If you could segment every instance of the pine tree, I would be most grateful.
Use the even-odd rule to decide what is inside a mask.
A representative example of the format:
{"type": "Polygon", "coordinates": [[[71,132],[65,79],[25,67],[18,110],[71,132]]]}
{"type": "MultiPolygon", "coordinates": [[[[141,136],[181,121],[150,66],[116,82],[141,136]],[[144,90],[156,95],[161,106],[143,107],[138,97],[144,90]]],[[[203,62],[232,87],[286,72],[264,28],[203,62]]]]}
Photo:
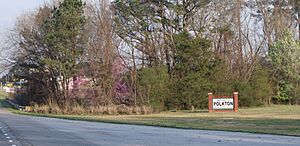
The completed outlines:
{"type": "Polygon", "coordinates": [[[184,31],[175,37],[176,50],[176,54],[175,58],[176,64],[172,74],[174,83],[173,91],[174,95],[174,99],[175,105],[178,104],[177,108],[188,109],[192,109],[193,107],[200,108],[204,108],[207,102],[206,97],[207,93],[209,92],[212,85],[209,78],[213,77],[216,71],[215,70],[218,64],[218,59],[214,58],[210,49],[211,44],[210,41],[204,38],[196,37],[191,36],[188,32],[184,31]]]}
{"type": "Polygon", "coordinates": [[[85,41],[84,28],[86,21],[84,14],[84,3],[80,0],[65,0],[60,3],[59,7],[54,7],[52,11],[52,16],[49,20],[45,22],[45,28],[47,34],[45,38],[45,43],[47,46],[46,55],[43,59],[48,68],[52,75],[52,80],[59,87],[57,92],[62,93],[58,96],[65,101],[68,94],[68,80],[78,71],[80,63],[82,62],[82,55],[84,51],[85,41]]]}

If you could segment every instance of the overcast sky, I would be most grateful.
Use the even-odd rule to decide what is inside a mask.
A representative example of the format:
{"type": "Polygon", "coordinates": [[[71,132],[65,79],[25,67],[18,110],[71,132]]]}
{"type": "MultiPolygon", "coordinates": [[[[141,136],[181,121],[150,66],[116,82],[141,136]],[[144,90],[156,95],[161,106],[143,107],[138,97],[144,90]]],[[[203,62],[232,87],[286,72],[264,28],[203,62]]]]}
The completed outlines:
{"type": "Polygon", "coordinates": [[[0,0],[1,4],[0,5],[0,41],[3,41],[7,32],[12,29],[16,20],[17,16],[19,16],[23,13],[27,11],[33,10],[36,8],[37,8],[49,0],[0,0]]]}

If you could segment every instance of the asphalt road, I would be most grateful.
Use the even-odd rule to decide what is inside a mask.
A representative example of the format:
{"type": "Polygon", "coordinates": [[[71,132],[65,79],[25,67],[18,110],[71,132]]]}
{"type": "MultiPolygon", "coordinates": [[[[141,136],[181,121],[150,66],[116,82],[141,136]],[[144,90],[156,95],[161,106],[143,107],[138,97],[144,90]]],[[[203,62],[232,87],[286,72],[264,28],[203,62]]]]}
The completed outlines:
{"type": "Polygon", "coordinates": [[[254,146],[258,145],[265,146],[300,146],[300,137],[281,136],[230,132],[196,130],[189,130],[144,126],[124,125],[77,121],[39,117],[34,117],[12,114],[5,109],[0,108],[0,146],[82,146],[203,146],[254,146]]]}

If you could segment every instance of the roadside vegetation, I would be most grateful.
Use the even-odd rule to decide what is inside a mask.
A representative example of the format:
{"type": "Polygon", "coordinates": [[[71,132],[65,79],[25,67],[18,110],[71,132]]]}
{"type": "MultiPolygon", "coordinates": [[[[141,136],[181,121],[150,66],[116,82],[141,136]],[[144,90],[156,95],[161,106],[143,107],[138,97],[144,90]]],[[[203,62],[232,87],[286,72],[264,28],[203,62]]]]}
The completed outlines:
{"type": "Polygon", "coordinates": [[[5,101],[5,94],[1,94],[0,99],[0,107],[7,108],[14,113],[23,115],[38,116],[73,120],[77,120],[109,123],[122,124],[128,124],[141,125],[154,126],[176,128],[188,129],[213,130],[256,133],[282,135],[300,136],[300,105],[274,105],[251,108],[242,108],[238,110],[240,111],[235,113],[229,112],[224,112],[210,113],[206,110],[197,110],[193,112],[189,110],[173,111],[169,111],[153,114],[133,113],[136,115],[100,115],[99,113],[89,114],[82,112],[74,114],[70,114],[37,112],[26,112],[14,109],[5,101]]]}
{"type": "Polygon", "coordinates": [[[145,125],[177,128],[210,130],[233,131],[247,132],[269,134],[287,135],[296,136],[300,136],[300,106],[276,105],[271,105],[273,106],[254,108],[242,108],[239,112],[235,113],[209,113],[204,110],[193,112],[188,111],[168,112],[162,112],[158,114],[144,115],[120,115],[116,116],[102,115],[64,115],[32,113],[25,112],[13,110],[14,113],[35,116],[41,116],[66,119],[102,122],[125,124],[145,125]]]}
{"type": "MultiPolygon", "coordinates": [[[[13,31],[8,35],[6,44],[1,45],[2,53],[1,65],[10,71],[1,79],[2,85],[6,85],[10,82],[18,82],[18,87],[14,90],[13,100],[22,105],[31,106],[31,112],[46,114],[111,115],[151,114],[166,111],[178,111],[183,110],[194,111],[208,109],[207,93],[211,92],[215,95],[230,95],[235,91],[239,92],[239,106],[244,108],[270,105],[274,104],[295,105],[299,104],[300,96],[300,46],[299,41],[300,27],[299,22],[300,10],[298,1],[290,0],[283,1],[265,0],[259,1],[251,0],[247,1],[237,0],[179,0],[171,1],[127,0],[97,0],[84,2],[80,0],[55,0],[20,16],[17,20],[13,31]]],[[[273,106],[274,110],[279,109],[286,106],[273,106]]],[[[208,113],[199,113],[200,116],[208,113]]]]}
{"type": "Polygon", "coordinates": [[[7,108],[12,108],[12,106],[5,101],[5,99],[7,96],[4,92],[0,92],[0,107],[7,108]]]}

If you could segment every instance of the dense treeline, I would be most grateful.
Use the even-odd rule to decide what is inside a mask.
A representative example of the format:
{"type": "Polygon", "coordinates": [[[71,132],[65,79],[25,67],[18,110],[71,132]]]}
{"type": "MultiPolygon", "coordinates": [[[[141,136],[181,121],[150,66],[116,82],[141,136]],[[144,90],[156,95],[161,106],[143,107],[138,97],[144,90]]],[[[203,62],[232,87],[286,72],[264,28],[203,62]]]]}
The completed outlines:
{"type": "MultiPolygon", "coordinates": [[[[216,94],[228,95],[235,91],[239,92],[239,102],[241,106],[256,106],[274,103],[297,104],[300,99],[299,95],[300,91],[299,83],[300,79],[300,46],[299,3],[295,0],[238,0],[234,1],[230,0],[115,0],[111,2],[104,0],[83,2],[79,0],[64,0],[50,4],[46,4],[38,9],[19,17],[14,31],[8,38],[8,48],[11,55],[5,63],[9,62],[11,67],[9,75],[14,75],[13,79],[26,79],[27,86],[16,95],[16,99],[22,99],[24,105],[50,105],[67,113],[72,113],[80,108],[86,112],[96,113],[97,109],[112,107],[115,113],[147,113],[153,111],[180,109],[195,109],[207,108],[207,93],[212,92],[216,94]]],[[[53,108],[48,108],[49,112],[55,112],[53,108]]],[[[100,113],[113,113],[109,111],[100,113]]]]}

